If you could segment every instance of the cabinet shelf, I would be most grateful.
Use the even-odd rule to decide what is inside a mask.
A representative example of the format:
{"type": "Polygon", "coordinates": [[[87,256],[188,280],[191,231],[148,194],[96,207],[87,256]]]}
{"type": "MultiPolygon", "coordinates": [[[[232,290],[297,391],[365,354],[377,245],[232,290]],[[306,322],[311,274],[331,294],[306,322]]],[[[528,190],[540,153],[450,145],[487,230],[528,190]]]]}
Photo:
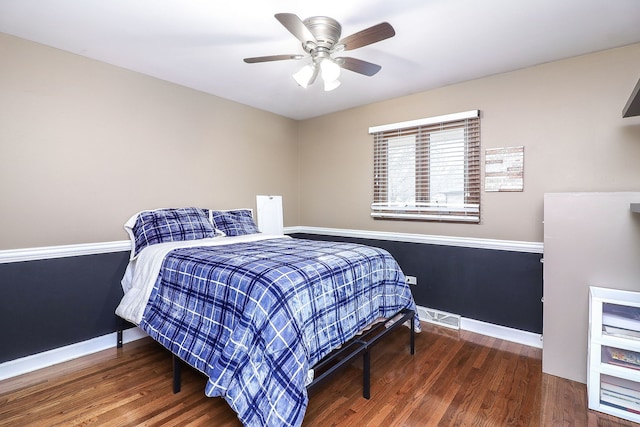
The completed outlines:
{"type": "Polygon", "coordinates": [[[640,352],[640,340],[631,338],[626,338],[613,336],[602,334],[602,337],[593,337],[595,342],[597,339],[597,344],[601,346],[605,346],[623,349],[638,352],[640,352]]]}
{"type": "Polygon", "coordinates": [[[623,118],[631,117],[640,115],[640,79],[633,90],[629,99],[625,105],[623,109],[623,118]]]}
{"type": "Polygon", "coordinates": [[[589,302],[589,329],[587,387],[589,409],[595,410],[636,422],[640,422],[640,293],[596,287],[590,287],[589,302]],[[606,333],[605,328],[617,334],[606,333]]]}
{"type": "Polygon", "coordinates": [[[603,363],[602,362],[598,370],[600,374],[604,374],[609,375],[615,377],[627,379],[640,383],[640,370],[637,370],[620,366],[603,363]]]}

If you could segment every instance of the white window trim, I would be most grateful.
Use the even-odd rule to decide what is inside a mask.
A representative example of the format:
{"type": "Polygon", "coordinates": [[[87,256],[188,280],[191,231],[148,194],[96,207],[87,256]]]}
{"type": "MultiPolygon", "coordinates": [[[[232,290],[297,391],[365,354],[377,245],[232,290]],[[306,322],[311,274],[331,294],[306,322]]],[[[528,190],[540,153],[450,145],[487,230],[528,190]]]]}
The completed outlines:
{"type": "Polygon", "coordinates": [[[470,110],[468,111],[420,119],[376,126],[369,128],[369,134],[386,131],[434,124],[443,122],[461,120],[472,118],[478,118],[480,115],[480,110],[470,110]]]}

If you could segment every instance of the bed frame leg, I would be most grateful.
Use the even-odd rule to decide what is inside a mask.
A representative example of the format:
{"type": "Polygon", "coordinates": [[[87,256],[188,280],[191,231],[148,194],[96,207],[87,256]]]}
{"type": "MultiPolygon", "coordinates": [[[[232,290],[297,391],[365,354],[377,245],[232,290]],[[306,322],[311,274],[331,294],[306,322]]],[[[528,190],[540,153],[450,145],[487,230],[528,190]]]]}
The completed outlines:
{"type": "Polygon", "coordinates": [[[181,362],[180,358],[173,354],[172,353],[173,376],[173,394],[180,392],[181,388],[181,362]]]}
{"type": "Polygon", "coordinates": [[[117,316],[117,348],[122,348],[123,344],[123,337],[124,321],[121,317],[117,316]]]}
{"type": "Polygon", "coordinates": [[[415,316],[411,316],[410,327],[410,354],[413,355],[415,354],[415,316]]]}
{"type": "Polygon", "coordinates": [[[363,397],[366,399],[370,399],[370,353],[367,349],[363,355],[363,397]]]}

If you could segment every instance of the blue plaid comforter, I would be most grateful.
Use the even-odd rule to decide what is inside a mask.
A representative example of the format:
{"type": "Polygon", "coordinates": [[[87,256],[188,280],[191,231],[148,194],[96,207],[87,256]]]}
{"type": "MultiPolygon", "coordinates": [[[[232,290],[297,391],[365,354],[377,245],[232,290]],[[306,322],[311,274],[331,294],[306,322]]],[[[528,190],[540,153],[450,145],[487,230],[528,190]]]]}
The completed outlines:
{"type": "Polygon", "coordinates": [[[403,308],[415,309],[415,304],[402,272],[390,254],[382,249],[354,244],[285,238],[276,238],[253,242],[211,247],[192,247],[173,250],[166,256],[144,312],[140,327],[183,360],[207,375],[206,396],[224,396],[245,426],[301,426],[307,403],[306,383],[309,369],[330,352],[380,317],[389,317],[403,308]]]}

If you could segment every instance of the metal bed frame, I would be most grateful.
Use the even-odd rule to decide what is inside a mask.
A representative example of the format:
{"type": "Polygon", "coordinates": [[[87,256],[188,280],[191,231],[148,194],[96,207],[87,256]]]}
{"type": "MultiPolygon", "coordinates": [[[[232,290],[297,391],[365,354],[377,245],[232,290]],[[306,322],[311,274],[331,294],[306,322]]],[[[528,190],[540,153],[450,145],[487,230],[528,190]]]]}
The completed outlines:
{"type": "MultiPolygon", "coordinates": [[[[329,354],[312,368],[318,373],[311,383],[307,385],[307,389],[310,393],[321,383],[332,377],[338,371],[347,366],[358,356],[363,355],[363,395],[364,399],[370,399],[370,351],[381,339],[393,330],[409,321],[410,325],[410,354],[415,355],[415,311],[405,308],[389,318],[375,325],[370,329],[352,339],[329,354]]],[[[173,393],[179,393],[181,386],[181,366],[184,362],[172,352],[173,380],[173,393]]],[[[119,318],[117,337],[117,347],[121,348],[123,344],[124,319],[119,318]]]]}

